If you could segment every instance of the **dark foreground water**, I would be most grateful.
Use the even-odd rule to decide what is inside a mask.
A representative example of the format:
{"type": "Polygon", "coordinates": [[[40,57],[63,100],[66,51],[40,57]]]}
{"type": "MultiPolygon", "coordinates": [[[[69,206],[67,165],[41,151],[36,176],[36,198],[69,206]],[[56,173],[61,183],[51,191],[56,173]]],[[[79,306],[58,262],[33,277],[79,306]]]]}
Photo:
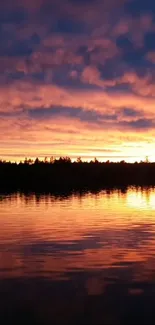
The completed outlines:
{"type": "Polygon", "coordinates": [[[130,188],[126,191],[116,190],[112,191],[104,190],[97,194],[73,195],[66,197],[62,197],[47,195],[29,195],[17,194],[0,196],[0,324],[7,324],[107,324],[155,324],[155,189],[138,189],[130,188]]]}

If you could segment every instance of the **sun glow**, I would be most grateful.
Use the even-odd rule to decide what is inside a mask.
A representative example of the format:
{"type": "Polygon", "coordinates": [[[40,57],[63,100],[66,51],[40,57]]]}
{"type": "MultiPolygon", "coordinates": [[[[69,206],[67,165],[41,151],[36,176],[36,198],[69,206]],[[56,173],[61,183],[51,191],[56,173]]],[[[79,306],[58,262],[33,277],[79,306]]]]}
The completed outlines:
{"type": "Polygon", "coordinates": [[[146,190],[145,192],[139,192],[141,191],[128,193],[127,198],[127,205],[130,207],[134,208],[138,208],[142,210],[147,209],[151,210],[155,210],[155,192],[153,189],[151,192],[146,190]]]}

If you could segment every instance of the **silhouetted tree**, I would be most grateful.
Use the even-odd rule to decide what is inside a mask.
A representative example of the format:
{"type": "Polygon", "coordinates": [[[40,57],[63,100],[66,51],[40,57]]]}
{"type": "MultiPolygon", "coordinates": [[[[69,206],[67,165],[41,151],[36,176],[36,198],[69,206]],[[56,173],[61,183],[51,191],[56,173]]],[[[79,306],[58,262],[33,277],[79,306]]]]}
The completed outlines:
{"type": "Polygon", "coordinates": [[[34,164],[39,164],[40,162],[39,158],[37,157],[35,160],[34,164]]]}
{"type": "Polygon", "coordinates": [[[26,158],[25,157],[24,164],[28,164],[28,159],[26,158]]]}
{"type": "Polygon", "coordinates": [[[44,163],[48,163],[48,157],[45,157],[44,159],[44,163]]]}
{"type": "Polygon", "coordinates": [[[26,190],[30,190],[42,191],[47,190],[51,191],[64,189],[78,189],[82,190],[86,188],[88,189],[101,188],[105,186],[116,186],[121,185],[125,186],[130,185],[155,185],[155,163],[147,162],[143,161],[134,163],[128,163],[123,160],[119,162],[99,162],[96,158],[90,162],[85,162],[78,158],[76,162],[72,163],[70,157],[61,157],[58,159],[50,159],[50,163],[46,163],[46,160],[42,161],[37,158],[34,160],[25,158],[24,162],[20,162],[20,164],[8,162],[1,160],[0,163],[0,191],[5,188],[19,190],[19,189],[26,190]]]}
{"type": "Polygon", "coordinates": [[[54,159],[52,155],[50,158],[50,163],[53,164],[54,163],[54,159]]]}
{"type": "Polygon", "coordinates": [[[81,157],[78,157],[77,159],[77,163],[81,163],[82,162],[81,157]]]}
{"type": "Polygon", "coordinates": [[[100,163],[99,162],[95,156],[94,161],[94,163],[96,164],[100,163]]]}

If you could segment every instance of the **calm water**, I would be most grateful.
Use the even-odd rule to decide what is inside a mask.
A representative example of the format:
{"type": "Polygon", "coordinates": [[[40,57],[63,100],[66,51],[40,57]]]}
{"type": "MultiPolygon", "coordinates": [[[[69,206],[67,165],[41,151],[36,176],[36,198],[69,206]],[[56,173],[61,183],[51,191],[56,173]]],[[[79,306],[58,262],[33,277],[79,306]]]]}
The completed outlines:
{"type": "Polygon", "coordinates": [[[17,194],[0,196],[0,315],[3,320],[25,324],[155,324],[155,189],[138,189],[130,188],[126,191],[117,190],[109,191],[104,190],[97,194],[72,195],[67,197],[61,197],[49,195],[29,195],[17,194]]]}

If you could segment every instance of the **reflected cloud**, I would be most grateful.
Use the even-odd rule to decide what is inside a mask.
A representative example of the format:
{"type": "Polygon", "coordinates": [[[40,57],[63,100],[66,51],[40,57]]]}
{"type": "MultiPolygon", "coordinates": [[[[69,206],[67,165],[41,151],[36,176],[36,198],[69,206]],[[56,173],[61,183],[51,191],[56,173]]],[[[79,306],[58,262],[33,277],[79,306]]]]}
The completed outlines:
{"type": "MultiPolygon", "coordinates": [[[[154,188],[129,188],[127,189],[106,189],[97,193],[75,193],[63,195],[29,194],[16,193],[12,195],[8,195],[2,194],[0,202],[1,209],[0,228],[0,253],[1,263],[0,272],[1,276],[6,276],[13,277],[18,275],[25,276],[40,274],[47,276],[47,274],[52,278],[66,278],[68,272],[73,272],[77,271],[82,272],[94,270],[104,272],[108,269],[115,274],[117,270],[134,270],[134,277],[147,277],[147,274],[151,274],[155,262],[154,257],[154,248],[155,242],[154,237],[155,225],[151,203],[154,197],[154,188]],[[143,200],[148,204],[143,204],[143,200]],[[133,203],[137,201],[137,205],[133,203]]],[[[106,287],[104,280],[102,288],[96,283],[96,278],[85,285],[90,295],[94,295],[99,294],[101,288],[103,292],[106,287]]]]}

